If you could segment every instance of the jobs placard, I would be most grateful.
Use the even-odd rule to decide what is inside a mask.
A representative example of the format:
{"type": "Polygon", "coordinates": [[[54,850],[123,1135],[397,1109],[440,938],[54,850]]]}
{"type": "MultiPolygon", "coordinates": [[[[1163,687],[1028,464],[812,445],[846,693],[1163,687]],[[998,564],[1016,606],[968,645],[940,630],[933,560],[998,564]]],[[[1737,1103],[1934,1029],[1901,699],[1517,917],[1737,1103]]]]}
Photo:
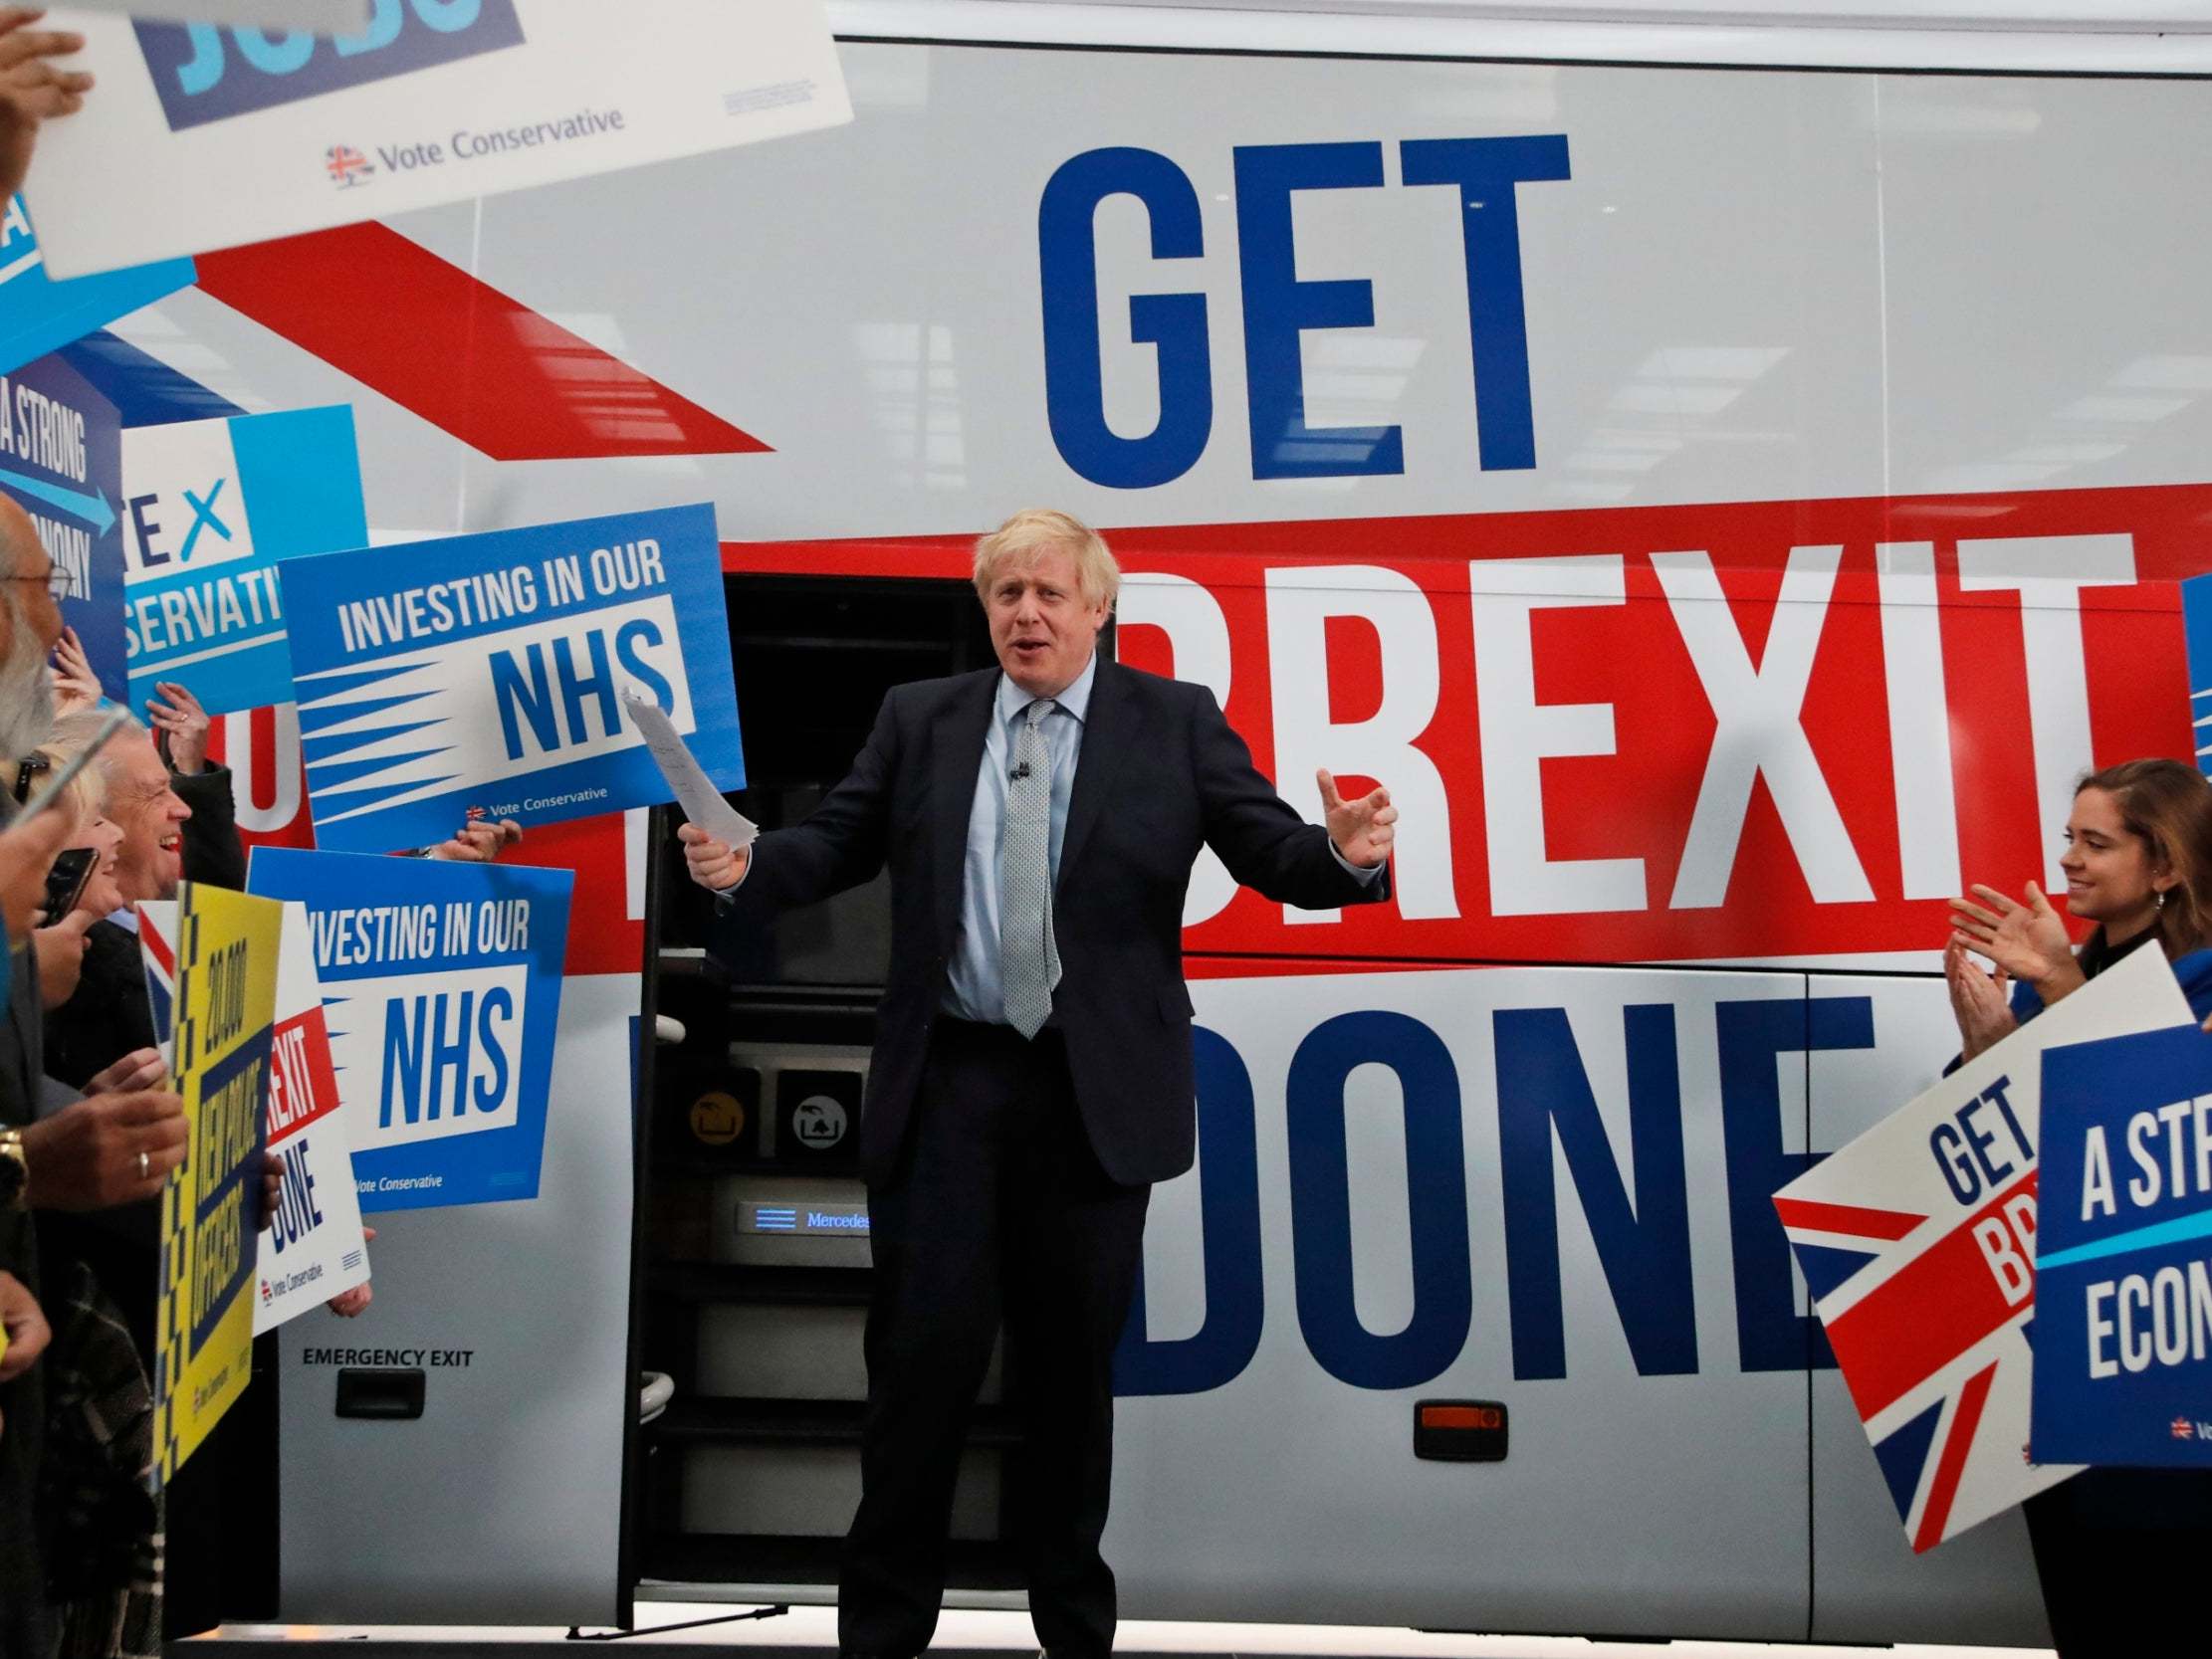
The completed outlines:
{"type": "Polygon", "coordinates": [[[719,550],[712,510],[701,505],[284,561],[279,568],[290,633],[309,801],[319,848],[381,852],[437,844],[475,815],[534,825],[667,801],[671,789],[621,705],[626,692],[659,705],[720,789],[742,788],[744,776],[719,550]]]}
{"type": "Polygon", "coordinates": [[[566,870],[310,852],[264,846],[253,853],[248,887],[256,894],[305,902],[326,1006],[329,1046],[349,1122],[358,1207],[362,1212],[532,1198],[538,1190],[573,874],[566,870]]]}
{"type": "Polygon", "coordinates": [[[662,0],[634,9],[554,0],[374,0],[365,29],[336,37],[69,13],[89,42],[78,62],[101,78],[98,120],[56,122],[43,136],[31,196],[50,268],[65,277],[237,245],[798,133],[850,120],[850,105],[820,0],[662,0]]]}
{"type": "Polygon", "coordinates": [[[1774,1201],[1896,1509],[1916,1552],[1927,1550],[2077,1472],[2029,1448],[2032,1375],[2050,1340],[2037,1322],[2036,1271],[2042,1067],[2047,1047],[2162,1027],[2188,1018],[2188,1005],[2161,953],[2135,952],[1978,1056],[1783,1189],[1774,1201]]]}
{"type": "Polygon", "coordinates": [[[162,1192],[160,1270],[156,1324],[155,1454],[159,1478],[165,1483],[205,1438],[250,1380],[254,1314],[249,1292],[257,1258],[256,1235],[261,1216],[265,1111],[271,1067],[282,906],[202,884],[185,884],[175,922],[175,1012],[172,1072],[188,1124],[188,1156],[162,1192]]]}

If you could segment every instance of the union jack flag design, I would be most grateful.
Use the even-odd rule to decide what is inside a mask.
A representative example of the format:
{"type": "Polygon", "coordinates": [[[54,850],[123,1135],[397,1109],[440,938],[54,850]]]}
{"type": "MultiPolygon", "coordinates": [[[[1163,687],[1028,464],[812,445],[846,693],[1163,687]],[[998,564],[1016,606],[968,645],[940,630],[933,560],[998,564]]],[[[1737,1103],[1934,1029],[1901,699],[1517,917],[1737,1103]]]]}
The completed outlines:
{"type": "Polygon", "coordinates": [[[352,146],[340,144],[332,146],[327,150],[326,169],[335,184],[341,188],[352,188],[367,182],[367,177],[376,170],[363,153],[352,146]]]}
{"type": "Polygon", "coordinates": [[[1948,1076],[1776,1194],[1776,1209],[1913,1550],[1923,1552],[2079,1472],[2075,1466],[2040,1464],[2020,1454],[2029,1443],[2040,1087],[2044,1048],[2179,1023],[2188,1007],[2160,952],[2137,952],[1948,1076]]]}
{"type": "Polygon", "coordinates": [[[1949,1202],[1936,1214],[1796,1195],[1848,1156],[1838,1175],[1861,1191],[1850,1165],[1872,1163],[1885,1141],[1910,1147],[1926,1163],[1926,1130],[1896,1131],[1902,1118],[1920,1124],[1924,1098],[1776,1197],[1776,1206],[1875,1451],[1879,1468],[1915,1551],[1926,1550],[2074,1472],[2039,1468],[2018,1455],[2027,1438],[2033,1288],[2016,1303],[1986,1264],[1975,1231],[2024,1196],[2033,1203],[2035,1171],[2019,1174],[1993,1201],[1963,1210],[1949,1202]]]}
{"type": "Polygon", "coordinates": [[[166,1060],[170,1057],[175,973],[175,955],[173,941],[175,902],[171,901],[148,901],[137,905],[138,933],[143,979],[151,1011],[156,1042],[166,1060]]]}

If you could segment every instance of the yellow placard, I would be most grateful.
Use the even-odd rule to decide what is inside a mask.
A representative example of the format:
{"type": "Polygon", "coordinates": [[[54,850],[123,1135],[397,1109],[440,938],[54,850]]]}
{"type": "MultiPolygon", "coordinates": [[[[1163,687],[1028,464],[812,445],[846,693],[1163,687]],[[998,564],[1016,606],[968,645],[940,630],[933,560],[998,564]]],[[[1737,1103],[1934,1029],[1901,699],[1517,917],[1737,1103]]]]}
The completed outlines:
{"type": "Polygon", "coordinates": [[[182,1098],[190,1136],[186,1160],[164,1189],[155,1388],[157,1468],[163,1483],[190,1457],[249,1381],[253,1329],[252,1286],[283,905],[217,888],[188,883],[182,891],[177,917],[173,1085],[182,1098]]]}

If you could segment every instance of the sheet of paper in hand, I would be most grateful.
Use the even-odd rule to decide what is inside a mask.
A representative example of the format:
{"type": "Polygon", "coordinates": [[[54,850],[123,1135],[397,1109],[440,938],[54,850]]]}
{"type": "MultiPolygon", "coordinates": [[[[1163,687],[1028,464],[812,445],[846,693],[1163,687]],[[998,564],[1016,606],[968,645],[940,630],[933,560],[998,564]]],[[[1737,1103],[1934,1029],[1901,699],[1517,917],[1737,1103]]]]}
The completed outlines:
{"type": "Polygon", "coordinates": [[[50,268],[63,277],[238,245],[794,134],[849,121],[852,113],[821,0],[659,0],[630,7],[565,0],[375,0],[366,29],[340,38],[66,13],[89,43],[76,62],[101,77],[98,119],[59,121],[45,134],[29,197],[50,268]]]}
{"type": "Polygon", "coordinates": [[[252,853],[248,887],[257,894],[306,902],[328,1014],[331,1050],[348,1113],[356,1193],[362,1212],[534,1198],[538,1193],[573,873],[566,870],[325,853],[262,846],[252,853]]]}
{"type": "Polygon", "coordinates": [[[187,1117],[189,1155],[162,1190],[159,1285],[156,1316],[155,1452],[157,1477],[165,1483],[203,1441],[249,1382],[254,1322],[249,1292],[255,1260],[255,1232],[261,1212],[264,1135],[282,912],[276,903],[190,882],[180,893],[176,923],[173,1077],[187,1117]]]}
{"type": "Polygon", "coordinates": [[[2075,1467],[2029,1461],[2029,1434],[2035,1284],[2039,1111],[2044,1051],[2056,1045],[2158,1028],[2187,1018],[2187,1005],[2162,954],[2146,949],[2133,953],[1947,1077],[1776,1194],[1774,1202],[1909,1539],[1923,1552],[2072,1475],[2075,1467]]]}
{"type": "Polygon", "coordinates": [[[129,703],[141,711],[159,681],[181,683],[211,716],[280,704],[292,700],[291,666],[276,572],[279,558],[361,547],[368,535],[351,408],[338,406],[131,428],[121,438],[129,703]]]}
{"type": "Polygon", "coordinates": [[[281,1194],[271,1225],[260,1234],[255,1329],[257,1337],[370,1278],[351,1161],[350,1113],[343,1101],[333,1063],[308,912],[303,902],[287,901],[284,911],[267,1125],[268,1147],[284,1159],[281,1194]]]}
{"type": "Polygon", "coordinates": [[[669,787],[620,700],[632,688],[659,704],[723,790],[745,785],[720,556],[712,509],[698,505],[285,561],[279,567],[292,650],[309,800],[319,848],[373,852],[433,845],[455,834],[472,813],[537,825],[666,801],[669,787]]]}
{"type": "Polygon", "coordinates": [[[2033,1443],[2039,1456],[2102,1465],[2212,1468],[2212,1039],[2191,1022],[2171,1028],[2049,1049],[2044,1058],[2044,1225],[2039,1237],[2033,1443]]]}
{"type": "Polygon", "coordinates": [[[733,848],[749,846],[759,833],[758,826],[729,805],[667,716],[654,701],[625,692],[624,709],[643,735],[648,750],[690,822],[733,848]]]}

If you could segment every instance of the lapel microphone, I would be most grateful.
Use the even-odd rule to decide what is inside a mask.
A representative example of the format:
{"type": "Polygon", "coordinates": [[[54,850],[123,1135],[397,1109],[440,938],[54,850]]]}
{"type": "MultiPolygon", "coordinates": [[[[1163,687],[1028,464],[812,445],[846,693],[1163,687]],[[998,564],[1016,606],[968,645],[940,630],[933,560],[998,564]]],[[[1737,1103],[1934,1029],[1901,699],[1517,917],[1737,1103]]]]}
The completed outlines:
{"type": "Polygon", "coordinates": [[[1030,775],[1030,766],[1028,762],[1022,762],[1008,773],[1009,781],[1025,779],[1030,775]]]}

